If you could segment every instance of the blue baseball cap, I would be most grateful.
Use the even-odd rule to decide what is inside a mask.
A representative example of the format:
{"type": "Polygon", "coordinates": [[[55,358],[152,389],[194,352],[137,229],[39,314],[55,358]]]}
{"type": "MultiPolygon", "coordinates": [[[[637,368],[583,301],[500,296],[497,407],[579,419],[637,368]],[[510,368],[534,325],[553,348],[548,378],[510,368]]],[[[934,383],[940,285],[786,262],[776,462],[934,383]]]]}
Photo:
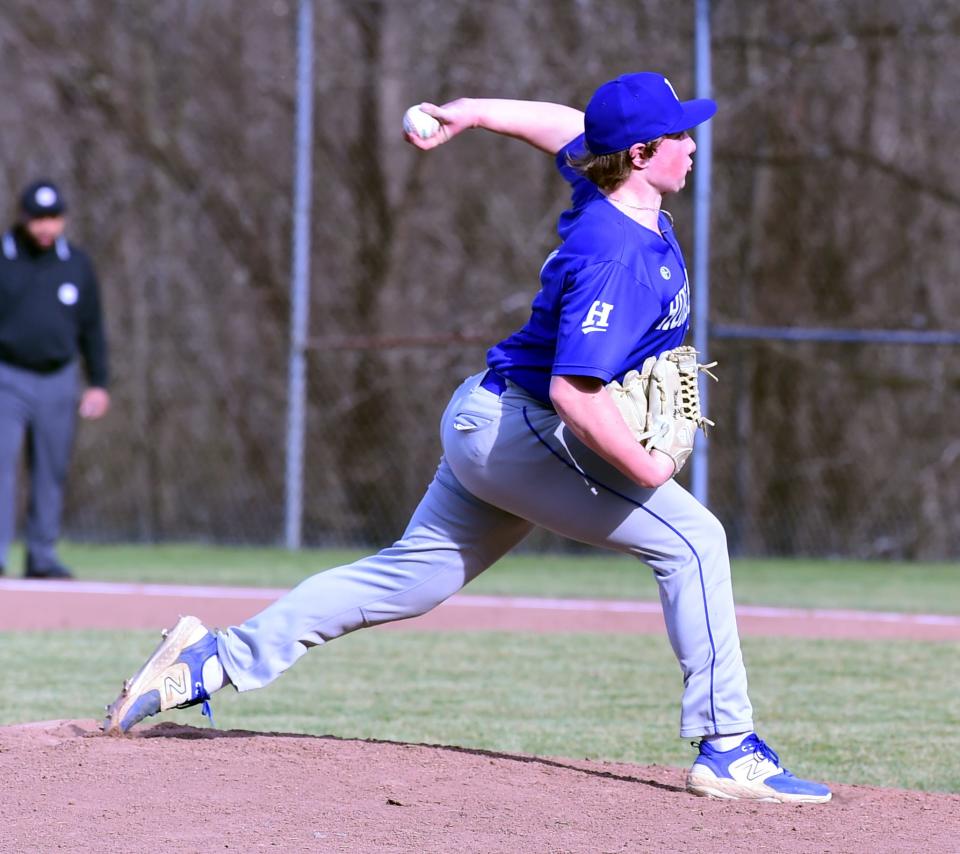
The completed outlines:
{"type": "Polygon", "coordinates": [[[717,111],[717,104],[711,99],[698,99],[681,102],[667,78],[652,71],[623,75],[600,86],[589,101],[585,113],[585,139],[587,148],[593,155],[604,155],[628,149],[632,144],[648,142],[664,135],[688,130],[712,117],[717,111]]]}

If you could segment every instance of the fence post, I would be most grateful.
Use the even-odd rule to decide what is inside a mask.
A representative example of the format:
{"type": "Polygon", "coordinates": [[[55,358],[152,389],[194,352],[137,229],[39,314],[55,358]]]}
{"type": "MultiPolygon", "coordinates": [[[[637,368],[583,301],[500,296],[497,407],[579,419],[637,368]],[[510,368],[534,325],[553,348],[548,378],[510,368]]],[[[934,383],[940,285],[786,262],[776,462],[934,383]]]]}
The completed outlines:
{"type": "MultiPolygon", "coordinates": [[[[710,205],[712,154],[712,124],[709,120],[697,129],[697,154],[694,175],[694,253],[693,276],[693,316],[694,346],[699,351],[701,361],[707,361],[709,354],[709,289],[710,205]]],[[[695,56],[696,98],[711,98],[710,0],[696,0],[695,56]]],[[[691,487],[693,495],[705,506],[708,501],[709,453],[708,439],[700,434],[694,447],[691,464],[691,487]]],[[[707,383],[701,381],[700,386],[702,407],[707,411],[708,401],[707,383]]]]}
{"type": "Polygon", "coordinates": [[[306,406],[306,354],[309,320],[310,241],[313,115],[313,0],[300,0],[297,27],[297,60],[294,188],[292,254],[290,346],[289,352],[285,487],[285,545],[288,550],[300,549],[302,538],[303,477],[306,406]]]}

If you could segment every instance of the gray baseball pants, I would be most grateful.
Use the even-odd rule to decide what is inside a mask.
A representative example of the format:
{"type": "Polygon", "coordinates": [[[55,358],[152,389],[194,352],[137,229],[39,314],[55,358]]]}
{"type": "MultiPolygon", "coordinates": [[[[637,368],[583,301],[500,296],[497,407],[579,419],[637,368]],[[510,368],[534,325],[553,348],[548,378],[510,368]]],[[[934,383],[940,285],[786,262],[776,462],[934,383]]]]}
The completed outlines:
{"type": "Polygon", "coordinates": [[[26,521],[25,538],[28,557],[36,567],[45,568],[57,563],[56,544],[59,537],[65,482],[74,440],[78,399],[77,365],[73,362],[51,373],[39,373],[0,362],[0,564],[5,564],[8,550],[15,536],[17,501],[17,475],[25,440],[30,482],[30,495],[26,521]]]}
{"type": "Polygon", "coordinates": [[[225,671],[240,692],[267,685],[311,648],[357,629],[420,615],[437,606],[502,557],[537,525],[578,541],[632,555],[651,566],[656,576],[668,635],[684,676],[680,734],[684,737],[737,733],[754,729],[735,617],[725,533],[715,517],[673,480],[657,489],[640,488],[578,441],[553,412],[510,382],[501,395],[479,386],[483,373],[466,380],[452,397],[440,423],[444,458],[401,539],[377,554],[312,576],[245,623],[219,635],[219,651],[225,671]]]}

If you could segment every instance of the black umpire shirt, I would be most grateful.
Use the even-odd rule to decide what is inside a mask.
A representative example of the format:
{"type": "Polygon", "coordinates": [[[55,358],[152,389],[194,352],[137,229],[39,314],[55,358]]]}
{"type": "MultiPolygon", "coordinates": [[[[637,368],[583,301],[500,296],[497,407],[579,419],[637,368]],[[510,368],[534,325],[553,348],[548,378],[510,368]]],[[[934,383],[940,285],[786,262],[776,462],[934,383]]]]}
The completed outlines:
{"type": "Polygon", "coordinates": [[[20,227],[16,226],[0,237],[0,360],[19,367],[44,373],[57,370],[73,360],[79,351],[83,356],[89,384],[95,387],[106,387],[108,376],[106,343],[100,303],[98,280],[89,257],[61,236],[50,249],[39,249],[20,227]]]}

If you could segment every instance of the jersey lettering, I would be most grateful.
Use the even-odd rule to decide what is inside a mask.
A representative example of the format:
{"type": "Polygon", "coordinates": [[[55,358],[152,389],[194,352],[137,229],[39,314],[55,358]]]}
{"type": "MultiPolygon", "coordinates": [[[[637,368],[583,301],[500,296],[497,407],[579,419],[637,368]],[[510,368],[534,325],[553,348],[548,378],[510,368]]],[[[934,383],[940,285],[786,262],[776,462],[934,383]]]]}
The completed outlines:
{"type": "Polygon", "coordinates": [[[594,302],[581,325],[582,333],[587,334],[594,332],[606,332],[609,327],[609,316],[615,305],[598,300],[594,302]]]}
{"type": "Polygon", "coordinates": [[[685,281],[684,287],[675,295],[670,304],[666,318],[655,327],[659,330],[668,330],[676,328],[686,322],[689,314],[689,287],[685,281]]]}

